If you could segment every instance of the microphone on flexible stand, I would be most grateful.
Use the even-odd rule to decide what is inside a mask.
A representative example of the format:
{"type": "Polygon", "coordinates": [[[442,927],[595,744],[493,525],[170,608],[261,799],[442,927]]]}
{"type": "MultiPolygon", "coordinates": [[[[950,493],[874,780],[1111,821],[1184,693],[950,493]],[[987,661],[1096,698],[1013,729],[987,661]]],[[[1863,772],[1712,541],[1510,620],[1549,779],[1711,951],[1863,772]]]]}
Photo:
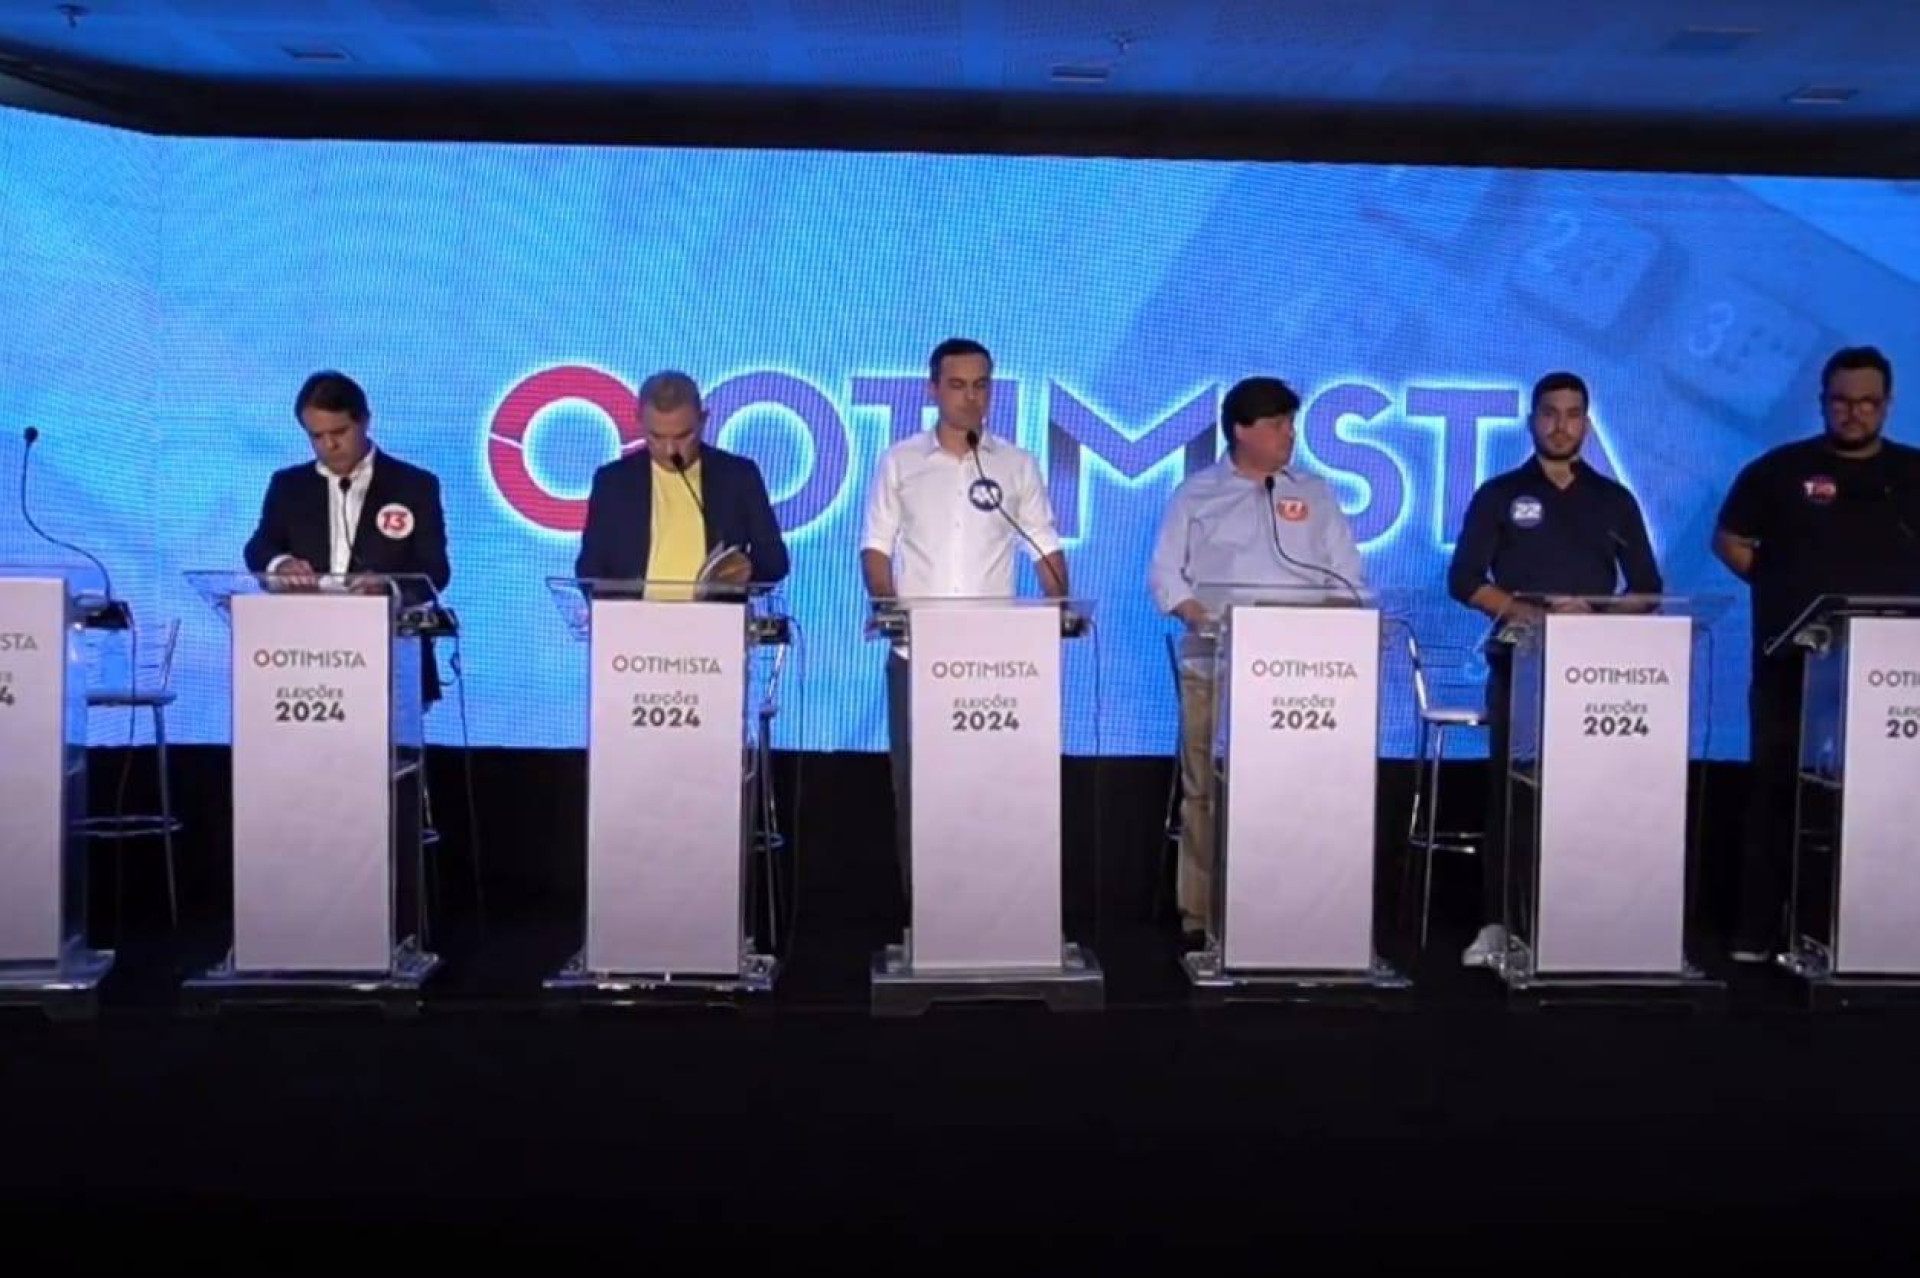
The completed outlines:
{"type": "Polygon", "coordinates": [[[701,515],[704,521],[706,513],[698,490],[694,488],[687,473],[689,463],[684,455],[676,451],[671,454],[671,463],[674,469],[680,476],[701,515]]]}
{"type": "Polygon", "coordinates": [[[1903,513],[1899,499],[1900,495],[1892,484],[1888,484],[1883,487],[1882,496],[1889,504],[1897,528],[1909,542],[1920,541],[1914,530],[1907,521],[1903,513]]]}
{"type": "Polygon", "coordinates": [[[348,500],[353,482],[350,476],[339,476],[336,481],[341,497],[341,520],[347,552],[345,567],[345,572],[350,575],[354,569],[354,545],[357,531],[348,513],[348,500]]]}
{"type": "Polygon", "coordinates": [[[42,436],[37,427],[27,426],[23,433],[25,445],[22,458],[18,503],[23,520],[31,531],[48,543],[79,555],[87,560],[101,575],[105,594],[104,601],[92,611],[95,621],[104,627],[125,628],[130,625],[130,616],[125,604],[115,598],[110,573],[100,559],[85,548],[52,536],[39,525],[30,508],[28,480],[33,447],[42,436]]]}
{"type": "Polygon", "coordinates": [[[967,444],[985,493],[992,507],[1035,552],[1038,568],[1046,572],[1051,583],[1058,589],[1060,598],[1066,595],[1066,588],[1058,573],[1038,544],[1027,532],[1004,508],[1004,497],[998,486],[986,474],[979,452],[980,433],[978,429],[968,429],[966,436],[967,444]]]}
{"type": "Polygon", "coordinates": [[[1269,523],[1273,548],[1277,556],[1288,565],[1307,573],[1319,573],[1336,581],[1351,594],[1356,606],[1364,606],[1363,596],[1355,584],[1338,572],[1329,567],[1304,563],[1287,554],[1281,543],[1275,506],[1275,477],[1270,473],[1264,478],[1265,506],[1269,523]]]}

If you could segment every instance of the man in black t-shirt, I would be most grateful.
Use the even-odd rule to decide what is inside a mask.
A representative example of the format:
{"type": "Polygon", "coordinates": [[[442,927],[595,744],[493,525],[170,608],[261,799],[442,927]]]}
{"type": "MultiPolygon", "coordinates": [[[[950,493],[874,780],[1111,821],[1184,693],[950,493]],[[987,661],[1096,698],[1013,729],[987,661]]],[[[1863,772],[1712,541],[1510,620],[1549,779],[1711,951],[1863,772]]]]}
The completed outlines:
{"type": "MultiPolygon", "coordinates": [[[[1590,468],[1578,458],[1589,430],[1589,392],[1582,379],[1568,371],[1544,376],[1533,388],[1530,425],[1535,455],[1520,467],[1486,481],[1471,498],[1449,567],[1448,586],[1452,598],[1489,616],[1497,630],[1504,622],[1537,620],[1546,608],[1567,613],[1590,610],[1581,597],[1614,595],[1624,580],[1626,593],[1657,596],[1664,588],[1640,506],[1630,490],[1590,468]],[[1522,596],[1543,597],[1544,607],[1522,596]]],[[[1513,904],[1508,888],[1506,828],[1509,717],[1512,667],[1510,645],[1498,641],[1488,643],[1487,719],[1489,730],[1489,785],[1486,835],[1481,852],[1483,925],[1463,956],[1465,966],[1489,966],[1505,953],[1509,941],[1506,925],[1513,904]]]]}
{"type": "Polygon", "coordinates": [[[1713,552],[1752,589],[1753,669],[1750,693],[1750,771],[1742,854],[1739,922],[1732,949],[1737,962],[1765,962],[1792,940],[1784,931],[1785,895],[1790,878],[1802,685],[1801,650],[1789,642],[1769,656],[1763,651],[1820,595],[1920,595],[1920,451],[1883,439],[1894,387],[1891,364],[1877,348],[1841,349],[1828,360],[1822,375],[1823,435],[1774,448],[1741,470],[1719,514],[1713,552]]]}

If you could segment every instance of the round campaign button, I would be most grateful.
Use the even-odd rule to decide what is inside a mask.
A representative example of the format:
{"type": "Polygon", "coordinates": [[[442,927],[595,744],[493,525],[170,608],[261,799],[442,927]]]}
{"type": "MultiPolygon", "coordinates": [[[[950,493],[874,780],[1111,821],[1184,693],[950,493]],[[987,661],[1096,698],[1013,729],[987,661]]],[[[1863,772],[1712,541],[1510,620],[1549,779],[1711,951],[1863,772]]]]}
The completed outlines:
{"type": "Polygon", "coordinates": [[[381,533],[389,539],[399,540],[410,536],[415,526],[415,516],[409,508],[396,502],[381,508],[376,517],[376,526],[381,533]]]}
{"type": "Polygon", "coordinates": [[[985,512],[990,512],[999,508],[1003,501],[1003,491],[1000,485],[992,479],[983,477],[974,481],[969,487],[968,496],[970,502],[975,508],[985,512]]]}

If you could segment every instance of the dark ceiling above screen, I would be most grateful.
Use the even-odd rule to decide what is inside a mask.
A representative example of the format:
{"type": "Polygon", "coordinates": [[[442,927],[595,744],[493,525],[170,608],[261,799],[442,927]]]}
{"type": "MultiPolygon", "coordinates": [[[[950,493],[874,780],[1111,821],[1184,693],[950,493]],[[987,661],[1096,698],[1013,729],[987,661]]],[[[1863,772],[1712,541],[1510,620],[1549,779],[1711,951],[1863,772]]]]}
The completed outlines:
{"type": "Polygon", "coordinates": [[[1920,79],[1909,71],[1920,51],[1920,4],[1898,0],[1819,5],[1800,0],[1619,0],[1559,9],[1530,0],[92,0],[0,0],[0,101],[177,133],[481,138],[944,150],[1431,160],[1549,166],[1908,172],[1920,163],[1920,79]]]}

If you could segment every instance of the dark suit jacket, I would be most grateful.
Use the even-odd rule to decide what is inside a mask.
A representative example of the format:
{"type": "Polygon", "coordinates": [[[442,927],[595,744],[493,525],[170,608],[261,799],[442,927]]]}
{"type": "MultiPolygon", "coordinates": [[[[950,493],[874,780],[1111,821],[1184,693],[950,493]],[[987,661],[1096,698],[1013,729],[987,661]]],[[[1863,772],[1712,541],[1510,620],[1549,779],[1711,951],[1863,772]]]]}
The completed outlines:
{"type": "MultiPolygon", "coordinates": [[[[353,538],[350,572],[423,575],[438,589],[443,591],[451,578],[439,481],[433,474],[381,451],[376,454],[365,502],[353,538]],[[389,536],[378,527],[379,511],[394,504],[405,507],[414,516],[411,532],[401,537],[389,536]]],[[[305,560],[321,573],[328,571],[332,551],[328,486],[337,481],[320,475],[312,462],[277,470],[269,483],[258,526],[246,544],[243,557],[250,572],[263,573],[278,555],[290,555],[305,560]]],[[[423,652],[423,675],[428,702],[438,699],[439,681],[430,642],[423,652]]]]}
{"type": "MultiPolygon", "coordinates": [[[[645,577],[650,555],[653,466],[649,453],[644,448],[600,468],[594,476],[582,540],[575,567],[577,577],[626,580],[645,577]]],[[[789,556],[760,472],[751,459],[704,445],[700,450],[701,490],[707,550],[723,545],[743,546],[752,565],[752,582],[772,584],[783,580],[789,572],[789,556]]]]}

